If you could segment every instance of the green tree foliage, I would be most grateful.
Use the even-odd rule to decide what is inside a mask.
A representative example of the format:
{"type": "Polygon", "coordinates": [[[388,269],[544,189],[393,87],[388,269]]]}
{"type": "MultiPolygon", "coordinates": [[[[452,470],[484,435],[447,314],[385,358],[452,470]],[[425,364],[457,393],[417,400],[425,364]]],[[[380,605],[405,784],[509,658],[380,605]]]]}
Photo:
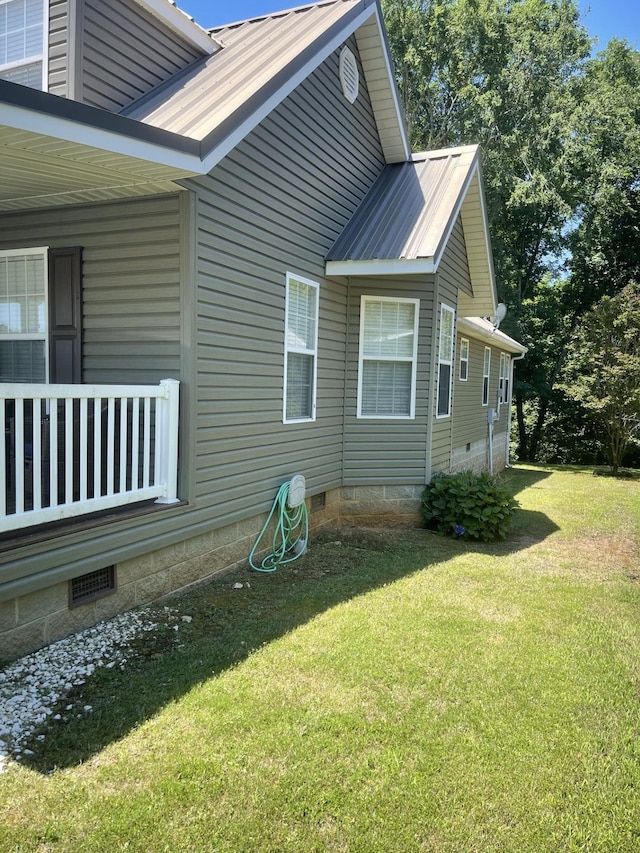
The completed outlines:
{"type": "Polygon", "coordinates": [[[625,287],[614,297],[604,296],[584,316],[575,336],[566,371],[567,379],[563,386],[568,396],[580,403],[604,429],[608,440],[607,454],[613,472],[617,473],[629,443],[640,431],[640,287],[634,282],[625,287]]]}
{"type": "Polygon", "coordinates": [[[604,293],[613,294],[632,278],[639,280],[640,238],[640,55],[624,42],[613,41],[597,58],[589,58],[590,43],[574,0],[383,0],[383,9],[415,150],[478,142],[482,146],[484,175],[499,297],[510,307],[503,329],[528,345],[531,351],[518,368],[515,389],[520,458],[534,460],[543,444],[545,423],[564,402],[556,387],[572,336],[582,316],[604,293]]]}

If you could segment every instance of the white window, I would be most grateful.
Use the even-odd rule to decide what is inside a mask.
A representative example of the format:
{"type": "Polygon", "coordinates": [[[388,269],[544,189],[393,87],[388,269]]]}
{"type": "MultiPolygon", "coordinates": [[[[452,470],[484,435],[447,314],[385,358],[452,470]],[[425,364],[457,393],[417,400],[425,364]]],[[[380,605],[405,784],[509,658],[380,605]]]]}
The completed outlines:
{"type": "Polygon", "coordinates": [[[46,90],[46,75],[45,22],[48,18],[48,3],[44,0],[0,0],[0,78],[23,85],[42,90],[46,90]]]}
{"type": "Polygon", "coordinates": [[[484,406],[488,405],[489,396],[490,374],[491,352],[491,347],[485,347],[484,350],[483,376],[482,393],[482,405],[484,406]]]}
{"type": "Polygon", "coordinates": [[[0,382],[48,382],[47,350],[48,307],[47,302],[47,250],[42,248],[0,252],[0,382]]]}
{"type": "Polygon", "coordinates": [[[469,340],[465,338],[461,338],[460,343],[459,368],[459,377],[460,381],[467,381],[468,377],[469,351],[469,340]]]}
{"type": "Polygon", "coordinates": [[[414,418],[419,306],[419,299],[399,299],[388,297],[362,296],[361,301],[358,382],[357,417],[362,418],[414,418]]]}
{"type": "Polygon", "coordinates": [[[499,405],[505,403],[509,403],[509,376],[510,360],[508,354],[504,353],[500,353],[500,360],[499,389],[498,401],[499,405]]]}
{"type": "Polygon", "coordinates": [[[284,382],[284,399],[283,420],[285,422],[315,421],[316,405],[317,348],[319,297],[319,284],[287,272],[286,283],[284,382]]]}
{"type": "Polygon", "coordinates": [[[437,417],[448,417],[451,412],[451,398],[454,346],[454,336],[455,314],[453,309],[443,304],[441,306],[438,360],[437,401],[437,417]]]}

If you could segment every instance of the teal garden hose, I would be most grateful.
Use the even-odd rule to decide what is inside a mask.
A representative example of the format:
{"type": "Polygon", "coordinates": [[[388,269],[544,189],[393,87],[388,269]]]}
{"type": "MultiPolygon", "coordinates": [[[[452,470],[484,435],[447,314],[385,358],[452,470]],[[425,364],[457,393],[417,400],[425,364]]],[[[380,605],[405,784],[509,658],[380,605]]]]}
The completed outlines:
{"type": "Polygon", "coordinates": [[[274,572],[278,566],[293,562],[305,553],[308,540],[308,516],[307,509],[304,499],[295,508],[288,505],[290,481],[286,481],[279,489],[267,519],[249,555],[249,565],[255,570],[261,572],[274,572]],[[276,520],[275,529],[273,535],[271,552],[260,562],[256,564],[254,557],[274,516],[276,520]]]}

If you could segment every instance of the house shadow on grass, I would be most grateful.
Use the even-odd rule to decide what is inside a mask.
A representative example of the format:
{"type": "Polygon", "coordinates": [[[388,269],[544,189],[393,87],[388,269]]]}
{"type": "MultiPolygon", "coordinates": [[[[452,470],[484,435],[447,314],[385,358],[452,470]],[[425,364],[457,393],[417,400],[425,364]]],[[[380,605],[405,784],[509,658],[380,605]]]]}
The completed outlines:
{"type": "MultiPolygon", "coordinates": [[[[425,530],[342,528],[313,537],[307,555],[269,574],[255,572],[247,568],[232,571],[181,594],[175,594],[155,607],[160,628],[134,642],[134,652],[124,668],[99,668],[89,680],[61,702],[60,721],[47,724],[44,740],[37,740],[37,731],[28,746],[35,754],[24,757],[23,765],[42,773],[80,764],[121,738],[198,685],[241,663],[251,652],[293,630],[339,604],[439,564],[469,550],[504,555],[540,541],[558,528],[541,513],[520,510],[512,539],[486,546],[447,539],[425,530]],[[74,710],[64,711],[69,705],[76,709],[91,704],[92,712],[77,715],[74,710]]],[[[525,470],[506,474],[514,492],[534,484],[549,473],[525,470]]]]}

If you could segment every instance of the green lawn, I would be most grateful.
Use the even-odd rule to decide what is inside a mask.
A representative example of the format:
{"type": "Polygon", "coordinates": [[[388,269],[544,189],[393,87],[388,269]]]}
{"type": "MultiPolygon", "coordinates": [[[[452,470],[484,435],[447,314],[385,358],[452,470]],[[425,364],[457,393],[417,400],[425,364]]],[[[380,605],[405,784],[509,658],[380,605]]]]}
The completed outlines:
{"type": "Polygon", "coordinates": [[[427,532],[344,531],[313,540],[307,557],[270,575],[238,571],[177,600],[177,606],[194,620],[145,648],[125,671],[103,671],[81,690],[95,713],[48,729],[45,741],[33,743],[33,762],[0,775],[0,852],[17,851],[171,851],[292,851],[499,853],[633,853],[640,850],[640,481],[593,477],[588,471],[521,467],[504,476],[521,503],[512,537],[502,544],[482,545],[445,540],[427,532]],[[232,590],[235,580],[251,586],[232,590]]]}

